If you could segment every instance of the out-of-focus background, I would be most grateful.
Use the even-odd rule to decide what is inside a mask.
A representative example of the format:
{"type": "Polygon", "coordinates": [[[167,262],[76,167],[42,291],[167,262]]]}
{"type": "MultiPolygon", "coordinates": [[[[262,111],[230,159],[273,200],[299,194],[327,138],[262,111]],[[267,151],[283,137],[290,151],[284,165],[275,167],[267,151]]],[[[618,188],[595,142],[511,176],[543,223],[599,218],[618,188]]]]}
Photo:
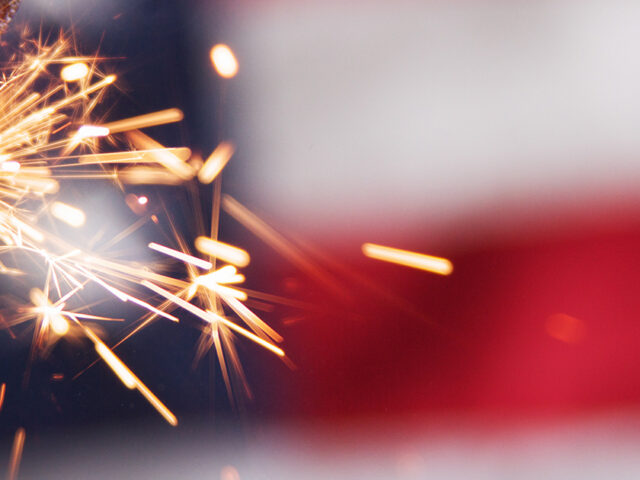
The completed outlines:
{"type": "MultiPolygon", "coordinates": [[[[249,287],[296,301],[262,314],[286,338],[285,347],[294,369],[239,341],[239,349],[254,399],[235,406],[228,401],[214,358],[191,368],[198,333],[168,325],[153,325],[119,353],[182,420],[177,430],[164,425],[142,398],[122,388],[104,366],[96,366],[74,381],[47,382],[54,369],[73,377],[86,362],[69,347],[34,372],[39,388],[20,398],[9,398],[0,416],[2,461],[7,458],[15,426],[23,424],[28,432],[20,478],[390,478],[637,478],[640,471],[638,423],[640,400],[640,294],[640,194],[640,56],[640,5],[621,0],[510,2],[501,0],[417,1],[235,1],[24,0],[13,23],[47,31],[73,28],[79,48],[107,56],[106,68],[120,76],[111,117],[119,118],[176,106],[185,112],[184,123],[155,132],[163,144],[187,145],[206,156],[221,140],[232,139],[238,150],[224,172],[222,187],[285,236],[314,268],[313,276],[223,215],[221,237],[250,251],[254,260],[246,273],[249,287]],[[443,277],[365,258],[360,249],[366,241],[447,257],[454,263],[453,275],[443,277]],[[230,45],[241,64],[235,79],[221,79],[210,66],[209,51],[216,42],[230,45]]],[[[18,385],[28,347],[3,341],[1,374],[18,385]]],[[[182,198],[170,189],[152,192],[178,208],[182,198]]]]}

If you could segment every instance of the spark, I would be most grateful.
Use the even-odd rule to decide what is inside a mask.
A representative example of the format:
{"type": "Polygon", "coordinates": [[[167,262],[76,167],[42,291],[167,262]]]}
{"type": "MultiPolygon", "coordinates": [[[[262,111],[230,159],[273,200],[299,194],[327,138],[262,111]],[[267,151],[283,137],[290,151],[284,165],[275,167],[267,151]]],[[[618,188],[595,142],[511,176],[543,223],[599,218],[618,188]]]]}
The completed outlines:
{"type": "Polygon", "coordinates": [[[68,224],[73,227],[81,227],[86,222],[86,214],[80,209],[64,203],[62,202],[56,201],[51,204],[50,210],[52,215],[56,218],[68,224]]]}
{"type": "Polygon", "coordinates": [[[142,281],[143,285],[188,311],[208,323],[214,324],[220,322],[229,328],[251,340],[279,356],[285,355],[283,350],[241,327],[221,316],[209,310],[203,310],[173,294],[148,281],[142,281]]]}
{"type": "Polygon", "coordinates": [[[198,173],[198,178],[202,184],[209,184],[217,177],[228,162],[235,151],[235,147],[229,142],[222,142],[211,154],[200,169],[198,173]]]}
{"type": "Polygon", "coordinates": [[[60,74],[62,79],[66,82],[75,82],[80,80],[86,77],[89,73],[89,68],[86,63],[82,62],[77,62],[67,66],[62,69],[60,74]]]}
{"type": "MultiPolygon", "coordinates": [[[[91,180],[112,181],[123,190],[129,185],[180,185],[197,179],[205,185],[216,179],[233,154],[234,145],[222,141],[205,162],[193,158],[188,147],[165,147],[140,129],[181,121],[184,113],[174,108],[109,122],[92,121],[92,111],[104,100],[106,89],[117,80],[116,75],[100,72],[95,58],[69,55],[71,41],[62,38],[49,46],[32,41],[32,50],[0,80],[0,254],[10,253],[13,264],[0,264],[0,274],[26,276],[30,282],[35,275],[14,258],[17,253],[41,262],[43,273],[37,275],[36,285],[29,286],[31,304],[23,307],[7,322],[7,328],[33,321],[32,358],[49,354],[54,342],[80,337],[91,342],[96,352],[96,361],[103,361],[126,388],[137,390],[170,425],[177,426],[178,419],[114,352],[115,347],[156,319],[181,322],[175,311],[184,310],[202,319],[202,335],[196,357],[211,348],[215,350],[230,398],[232,374],[240,379],[243,387],[249,392],[233,342],[236,335],[244,337],[280,357],[285,357],[284,350],[275,345],[283,338],[243,303],[249,298],[247,292],[237,287],[246,277],[235,268],[247,266],[251,258],[245,250],[217,240],[217,221],[212,220],[212,228],[208,237],[201,235],[195,241],[197,250],[209,258],[199,258],[188,250],[186,240],[174,229],[178,250],[152,241],[149,248],[184,265],[187,278],[175,278],[157,273],[148,265],[110,258],[107,246],[115,245],[142,225],[135,224],[103,244],[98,253],[77,243],[77,239],[61,237],[41,221],[45,218],[78,228],[83,227],[92,211],[62,202],[54,196],[63,188],[66,193],[77,182],[91,180]],[[138,327],[114,345],[102,338],[104,334],[89,327],[86,321],[123,321],[93,314],[79,296],[87,284],[96,285],[115,300],[133,304],[145,312],[138,327]],[[140,284],[155,293],[154,299],[146,298],[138,292],[140,284]],[[111,146],[124,146],[125,150],[112,152],[100,151],[104,144],[111,146]],[[215,268],[215,259],[232,264],[215,268]],[[48,74],[59,67],[59,78],[48,74]],[[44,77],[51,83],[43,89],[37,85],[44,84],[44,77]]],[[[143,216],[144,209],[131,207],[148,205],[149,197],[129,194],[124,197],[133,212],[143,216]]],[[[216,216],[219,205],[219,193],[213,210],[216,216]]],[[[156,213],[148,218],[160,225],[156,213]]]]}
{"type": "Polygon", "coordinates": [[[151,113],[111,122],[101,126],[107,128],[111,133],[115,133],[144,128],[171,123],[178,122],[182,120],[184,116],[182,111],[176,108],[172,108],[151,113]]]}
{"type": "Polygon", "coordinates": [[[4,402],[6,391],[6,383],[2,383],[1,385],[0,383],[0,411],[1,411],[4,404],[4,402]]]}
{"type": "Polygon", "coordinates": [[[80,127],[75,135],[76,139],[81,140],[81,139],[97,137],[103,137],[108,135],[111,133],[109,128],[102,126],[88,125],[84,125],[80,127]]]}
{"type": "Polygon", "coordinates": [[[448,275],[452,273],[453,269],[452,263],[447,259],[390,247],[368,243],[362,245],[362,252],[368,257],[409,267],[423,270],[442,275],[448,275]]]}
{"type": "Polygon", "coordinates": [[[20,427],[16,431],[11,452],[7,477],[8,480],[14,480],[17,478],[23,450],[25,439],[26,434],[24,428],[20,427]]]}
{"type": "Polygon", "coordinates": [[[213,265],[209,262],[183,253],[153,242],[148,244],[149,248],[150,248],[159,252],[173,257],[196,266],[202,269],[208,270],[212,268],[213,265]]]}
{"type": "Polygon", "coordinates": [[[240,267],[244,267],[248,265],[250,261],[250,256],[246,251],[240,248],[202,236],[196,238],[195,244],[196,248],[200,252],[225,261],[240,267]]]}
{"type": "MultiPolygon", "coordinates": [[[[96,121],[92,112],[105,98],[107,88],[118,80],[115,74],[106,75],[99,70],[96,58],[73,55],[69,39],[61,38],[48,46],[34,40],[22,59],[0,77],[0,257],[0,273],[24,280],[28,300],[19,297],[20,308],[2,325],[13,336],[11,328],[33,328],[30,361],[49,355],[55,342],[81,338],[95,350],[95,362],[105,363],[125,388],[137,390],[154,409],[172,426],[179,424],[176,416],[115,353],[115,348],[155,320],[180,322],[179,313],[187,312],[199,318],[202,333],[195,356],[199,358],[210,349],[217,356],[230,399],[232,399],[232,376],[249,392],[234,344],[235,338],[243,337],[281,358],[286,354],[277,344],[284,339],[244,303],[250,296],[241,286],[246,277],[237,270],[250,264],[250,255],[243,249],[217,240],[217,230],[220,199],[218,176],[233,154],[234,145],[222,141],[205,162],[193,158],[188,147],[166,147],[140,129],[181,121],[184,113],[174,108],[110,122],[96,121]],[[155,272],[152,264],[129,262],[110,256],[108,249],[133,233],[150,219],[160,226],[159,209],[147,217],[148,196],[127,194],[128,185],[196,185],[195,177],[203,184],[214,184],[215,198],[210,230],[195,239],[196,253],[189,250],[191,239],[182,238],[168,215],[177,249],[151,241],[147,247],[162,255],[165,262],[180,262],[187,274],[174,277],[155,272]],[[83,245],[81,239],[57,234],[56,221],[80,229],[94,213],[78,199],[78,207],[57,199],[57,193],[70,194],[77,182],[110,181],[125,192],[125,202],[141,220],[96,247],[98,239],[83,245]],[[92,314],[90,305],[80,295],[88,284],[98,287],[105,297],[132,304],[143,312],[138,325],[122,339],[113,343],[104,331],[90,326],[87,322],[127,320],[92,314]],[[125,150],[103,152],[104,145],[125,150]],[[36,261],[39,270],[26,267],[36,261]],[[216,267],[217,259],[229,264],[216,267]]],[[[10,467],[16,476],[26,433],[23,429],[17,430],[10,467]]],[[[218,71],[229,73],[229,59],[223,56],[218,71]]],[[[5,383],[0,388],[0,409],[4,400],[5,383]]],[[[238,63],[229,49],[235,72],[238,63]]]]}
{"type": "Polygon", "coordinates": [[[233,52],[230,47],[224,44],[218,44],[211,48],[210,54],[213,65],[217,73],[224,78],[232,78],[238,73],[238,62],[233,52]]]}
{"type": "Polygon", "coordinates": [[[86,334],[94,343],[97,352],[128,389],[137,389],[149,402],[165,419],[171,426],[178,426],[178,421],[175,416],[118,357],[89,329],[85,328],[86,334]]]}
{"type": "Polygon", "coordinates": [[[155,162],[163,166],[181,180],[187,180],[192,178],[195,173],[192,167],[181,158],[150,137],[141,132],[136,130],[136,131],[127,132],[127,136],[134,146],[137,148],[149,150],[150,154],[155,162]]]}

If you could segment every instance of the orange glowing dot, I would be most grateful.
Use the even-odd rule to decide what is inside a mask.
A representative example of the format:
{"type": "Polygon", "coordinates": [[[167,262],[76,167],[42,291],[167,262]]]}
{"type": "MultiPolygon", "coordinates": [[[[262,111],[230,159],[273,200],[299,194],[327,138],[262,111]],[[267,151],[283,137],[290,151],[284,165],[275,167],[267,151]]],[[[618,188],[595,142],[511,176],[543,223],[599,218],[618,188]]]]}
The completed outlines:
{"type": "Polygon", "coordinates": [[[578,343],[584,338],[585,328],[584,322],[574,317],[564,314],[555,314],[548,317],[545,326],[547,333],[554,339],[567,343],[578,343]]]}
{"type": "Polygon", "coordinates": [[[224,78],[232,78],[238,73],[238,62],[232,50],[227,45],[221,44],[216,44],[211,50],[210,54],[213,65],[218,74],[224,78]]]}

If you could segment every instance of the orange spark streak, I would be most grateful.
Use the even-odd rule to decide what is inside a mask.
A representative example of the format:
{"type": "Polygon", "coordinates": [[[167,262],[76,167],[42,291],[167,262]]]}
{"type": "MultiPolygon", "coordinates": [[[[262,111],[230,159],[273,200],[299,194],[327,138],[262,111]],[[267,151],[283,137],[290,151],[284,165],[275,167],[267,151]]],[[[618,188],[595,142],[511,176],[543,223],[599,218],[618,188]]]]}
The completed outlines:
{"type": "Polygon", "coordinates": [[[120,359],[89,329],[84,326],[84,330],[86,334],[94,344],[97,352],[127,388],[132,389],[136,388],[145,398],[165,419],[171,426],[177,426],[178,422],[177,418],[120,359]]]}
{"type": "Polygon", "coordinates": [[[150,248],[166,255],[171,256],[184,262],[189,263],[198,267],[205,270],[208,270],[212,268],[212,264],[209,262],[198,258],[153,242],[148,244],[149,249],[150,248]]]}
{"type": "Polygon", "coordinates": [[[393,263],[409,267],[423,270],[442,275],[448,275],[452,273],[453,269],[452,263],[447,259],[409,251],[369,243],[365,243],[362,247],[363,253],[370,258],[393,263]]]}
{"type": "Polygon", "coordinates": [[[182,120],[184,116],[182,111],[176,108],[172,108],[155,112],[111,122],[101,126],[108,128],[111,133],[114,133],[160,125],[170,123],[178,122],[182,120]]]}
{"type": "Polygon", "coordinates": [[[138,130],[127,132],[127,136],[132,143],[138,148],[152,151],[151,155],[156,162],[162,165],[174,174],[183,180],[191,179],[194,175],[193,167],[171,152],[158,142],[138,130]]]}
{"type": "Polygon", "coordinates": [[[15,434],[9,463],[9,467],[7,477],[8,480],[15,480],[17,477],[21,459],[24,445],[25,437],[25,431],[23,427],[19,427],[15,434]]]}
{"type": "Polygon", "coordinates": [[[207,237],[201,236],[195,239],[195,246],[200,252],[225,261],[243,268],[248,265],[250,261],[250,255],[244,250],[222,242],[217,241],[207,237]]]}
{"type": "Polygon", "coordinates": [[[251,340],[279,356],[284,356],[285,354],[283,350],[221,316],[209,310],[205,311],[175,295],[144,279],[141,284],[176,304],[205,321],[212,324],[219,321],[229,328],[251,340]]]}
{"type": "Polygon", "coordinates": [[[1,411],[3,406],[6,392],[6,383],[2,383],[0,386],[0,411],[1,411]]]}
{"type": "Polygon", "coordinates": [[[217,177],[229,161],[235,150],[234,145],[229,142],[221,142],[208,158],[198,172],[198,178],[202,184],[209,184],[217,177]]]}

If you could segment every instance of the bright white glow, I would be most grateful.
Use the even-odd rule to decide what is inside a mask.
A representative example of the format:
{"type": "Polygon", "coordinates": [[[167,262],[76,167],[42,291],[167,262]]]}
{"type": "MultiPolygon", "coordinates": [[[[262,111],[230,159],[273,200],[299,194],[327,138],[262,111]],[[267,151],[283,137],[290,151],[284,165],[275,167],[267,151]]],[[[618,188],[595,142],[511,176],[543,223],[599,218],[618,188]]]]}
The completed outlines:
{"type": "Polygon", "coordinates": [[[110,134],[109,128],[103,126],[87,125],[82,125],[78,130],[75,135],[76,139],[79,139],[95,137],[101,137],[106,136],[110,134]]]}
{"type": "Polygon", "coordinates": [[[50,210],[52,215],[56,218],[74,227],[79,227],[85,224],[86,217],[83,211],[73,206],[57,201],[52,203],[50,210]]]}
{"type": "Polygon", "coordinates": [[[16,161],[9,160],[4,162],[0,165],[0,169],[4,172],[14,173],[19,171],[20,169],[20,163],[16,161]]]}
{"type": "Polygon", "coordinates": [[[218,74],[224,78],[232,78],[238,73],[238,63],[232,50],[227,45],[219,44],[212,47],[210,54],[213,65],[218,74]]]}
{"type": "Polygon", "coordinates": [[[61,70],[61,78],[66,82],[72,82],[80,80],[86,77],[89,72],[89,67],[85,63],[81,62],[77,62],[66,66],[61,70]]]}
{"type": "Polygon", "coordinates": [[[250,261],[250,256],[246,251],[240,248],[202,236],[196,238],[195,243],[196,249],[202,253],[215,257],[237,266],[244,267],[248,265],[250,261]]]}

